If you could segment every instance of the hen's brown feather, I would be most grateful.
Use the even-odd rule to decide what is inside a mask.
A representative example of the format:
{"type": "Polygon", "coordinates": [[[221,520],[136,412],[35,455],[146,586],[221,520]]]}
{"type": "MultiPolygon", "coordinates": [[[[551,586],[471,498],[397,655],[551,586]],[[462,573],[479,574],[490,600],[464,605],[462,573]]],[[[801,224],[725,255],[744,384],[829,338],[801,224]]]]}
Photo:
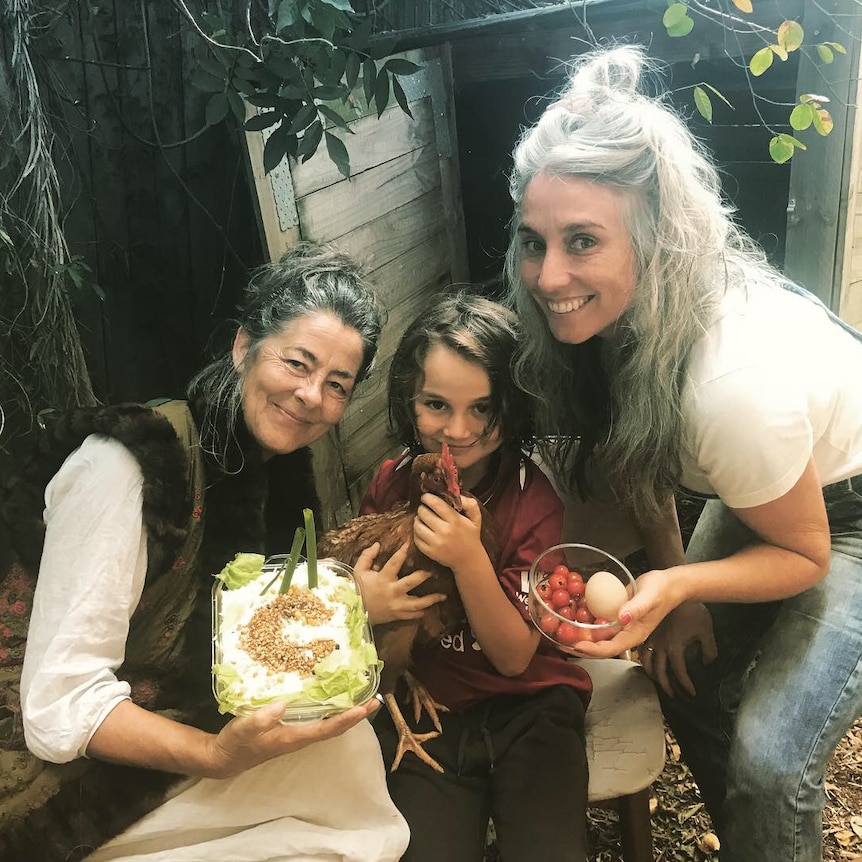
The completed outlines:
{"type": "MultiPolygon", "coordinates": [[[[420,621],[402,621],[380,624],[374,627],[375,640],[380,657],[384,664],[380,689],[383,694],[392,693],[398,680],[408,668],[413,647],[430,643],[456,628],[466,617],[452,570],[426,557],[413,545],[413,524],[422,492],[435,493],[461,512],[460,495],[454,463],[445,460],[445,456],[438,454],[425,454],[415,457],[411,465],[409,500],[386,512],[358,516],[339,527],[324,533],[318,541],[318,554],[335,558],[352,566],[363,551],[376,542],[381,543],[376,562],[380,567],[406,542],[411,543],[407,558],[399,574],[400,578],[419,569],[431,572],[431,577],[412,591],[414,595],[444,593],[448,598],[426,609],[420,621]]],[[[482,542],[495,566],[499,553],[493,519],[483,510],[482,527],[482,542]]]]}

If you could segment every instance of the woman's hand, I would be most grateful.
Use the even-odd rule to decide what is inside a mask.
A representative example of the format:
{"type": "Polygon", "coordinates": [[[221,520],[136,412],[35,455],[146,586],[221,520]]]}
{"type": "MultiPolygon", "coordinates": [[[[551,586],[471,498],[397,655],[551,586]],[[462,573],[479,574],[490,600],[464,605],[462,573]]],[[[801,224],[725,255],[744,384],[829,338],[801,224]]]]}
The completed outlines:
{"type": "Polygon", "coordinates": [[[318,721],[281,724],[280,719],[284,713],[285,705],[278,701],[260,708],[250,715],[235,718],[226,725],[216,737],[212,735],[209,756],[212,765],[208,773],[209,777],[220,778],[230,778],[275,757],[297,751],[313,743],[339,736],[375,712],[381,704],[375,697],[364,704],[318,721]]]}
{"type": "Polygon", "coordinates": [[[409,543],[404,543],[378,571],[373,565],[380,549],[380,544],[375,542],[372,546],[363,551],[353,569],[361,587],[363,600],[372,625],[398,620],[411,620],[420,619],[427,608],[446,598],[444,594],[434,593],[423,596],[414,596],[409,593],[428,579],[432,573],[420,569],[399,579],[398,575],[408,556],[409,543]]]}
{"type": "Polygon", "coordinates": [[[670,613],[638,651],[641,662],[648,675],[658,683],[668,696],[675,694],[669,677],[672,672],[681,688],[693,698],[697,693],[688,673],[686,662],[686,651],[691,644],[698,644],[703,664],[709,664],[717,658],[718,652],[713,632],[712,619],[705,605],[695,602],[685,602],[670,613]]]}
{"type": "Polygon", "coordinates": [[[461,514],[438,496],[426,493],[422,495],[421,502],[414,523],[414,538],[418,549],[428,557],[454,570],[464,558],[475,553],[485,553],[481,543],[481,528],[482,516],[478,501],[474,497],[465,496],[461,498],[465,513],[461,514]]]}
{"type": "Polygon", "coordinates": [[[614,657],[643,643],[653,632],[667,615],[682,602],[685,597],[675,588],[674,569],[648,572],[637,578],[637,591],[634,597],[621,607],[618,618],[622,628],[612,639],[597,643],[582,641],[573,645],[573,649],[580,655],[592,657],[614,657]]]}

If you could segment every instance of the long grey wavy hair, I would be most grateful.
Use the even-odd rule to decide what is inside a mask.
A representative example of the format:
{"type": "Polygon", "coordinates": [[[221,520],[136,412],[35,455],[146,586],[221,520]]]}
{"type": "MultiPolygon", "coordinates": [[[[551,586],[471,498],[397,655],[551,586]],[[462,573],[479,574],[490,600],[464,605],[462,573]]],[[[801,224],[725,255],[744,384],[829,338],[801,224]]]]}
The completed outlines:
{"type": "MultiPolygon", "coordinates": [[[[362,269],[356,261],[331,246],[302,242],[288,249],[278,261],[266,264],[253,271],[244,292],[236,323],[251,337],[243,369],[254,366],[260,346],[265,339],[280,332],[293,320],[319,312],[329,312],[358,333],[362,344],[362,359],[355,383],[361,382],[371,371],[386,313],[365,279],[362,269]]],[[[233,472],[241,468],[243,457],[236,435],[242,414],[242,394],[245,371],[234,368],[232,352],[228,350],[205,367],[191,380],[187,388],[188,398],[203,401],[203,414],[201,431],[202,447],[213,455],[226,471],[233,472]]]]}
{"type": "Polygon", "coordinates": [[[531,129],[525,129],[516,147],[509,188],[515,205],[506,263],[510,302],[518,313],[526,336],[514,370],[519,384],[539,397],[539,433],[563,436],[554,461],[582,491],[589,491],[589,464],[597,459],[617,498],[645,518],[659,513],[678,484],[681,473],[680,447],[683,435],[680,406],[686,364],[692,347],[714,318],[727,285],[756,282],[758,273],[776,278],[762,251],[737,227],[722,196],[719,176],[707,153],[662,96],[643,96],[638,87],[652,70],[641,46],[621,46],[582,54],[572,62],[567,86],[531,129]],[[578,177],[606,185],[622,193],[624,219],[637,264],[637,284],[613,341],[595,337],[580,345],[558,343],[550,333],[543,313],[520,281],[519,227],[524,193],[531,179],[538,174],[578,177]],[[577,443],[577,453],[572,460],[570,449],[577,443]]]}

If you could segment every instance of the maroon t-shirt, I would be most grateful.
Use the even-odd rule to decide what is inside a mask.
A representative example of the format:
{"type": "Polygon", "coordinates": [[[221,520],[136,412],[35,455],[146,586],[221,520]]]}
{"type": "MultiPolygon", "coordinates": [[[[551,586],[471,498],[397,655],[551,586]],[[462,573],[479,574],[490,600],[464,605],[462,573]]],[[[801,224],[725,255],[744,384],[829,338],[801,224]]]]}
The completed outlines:
{"type": "MultiPolygon", "coordinates": [[[[496,470],[473,491],[495,520],[502,546],[498,575],[503,590],[531,627],[527,604],[529,567],[540,551],[560,542],[563,518],[563,505],[547,478],[530,459],[515,453],[502,453],[496,470]]],[[[465,620],[460,629],[443,637],[440,642],[415,651],[412,658],[411,671],[426,687],[433,698],[456,713],[475,703],[498,694],[529,694],[557,684],[566,684],[577,690],[586,706],[592,690],[591,680],[583,668],[569,661],[542,636],[533,659],[523,673],[510,677],[500,674],[486,657],[465,620]]],[[[410,454],[405,452],[396,459],[386,461],[374,476],[362,502],[361,514],[387,511],[407,498],[410,454]]]]}

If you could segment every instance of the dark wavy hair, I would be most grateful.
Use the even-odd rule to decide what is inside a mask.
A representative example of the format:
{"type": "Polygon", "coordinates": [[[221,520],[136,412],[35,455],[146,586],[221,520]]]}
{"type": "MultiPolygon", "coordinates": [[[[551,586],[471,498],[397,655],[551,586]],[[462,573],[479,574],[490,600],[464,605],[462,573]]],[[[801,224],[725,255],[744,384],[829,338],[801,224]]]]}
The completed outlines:
{"type": "Polygon", "coordinates": [[[244,376],[254,365],[261,342],[280,332],[293,320],[320,312],[329,312],[360,335],[362,346],[362,359],[356,380],[357,384],[369,375],[377,352],[381,330],[385,320],[385,311],[368,283],[359,264],[349,256],[332,247],[303,241],[287,250],[278,261],[263,265],[252,272],[239,307],[239,315],[235,323],[249,335],[250,343],[242,371],[235,369],[230,349],[205,367],[191,380],[187,388],[187,396],[204,404],[200,430],[203,447],[227,468],[228,452],[242,413],[242,383],[244,376]]]}
{"type": "Polygon", "coordinates": [[[415,394],[422,384],[425,359],[433,346],[442,345],[485,370],[489,377],[491,392],[487,434],[495,427],[499,427],[502,445],[511,449],[529,448],[534,441],[531,399],[513,383],[511,367],[520,336],[517,318],[509,309],[488,299],[462,291],[446,297],[418,317],[403,333],[390,367],[388,394],[389,425],[392,435],[405,446],[414,447],[417,439],[414,407],[415,394]]]}

